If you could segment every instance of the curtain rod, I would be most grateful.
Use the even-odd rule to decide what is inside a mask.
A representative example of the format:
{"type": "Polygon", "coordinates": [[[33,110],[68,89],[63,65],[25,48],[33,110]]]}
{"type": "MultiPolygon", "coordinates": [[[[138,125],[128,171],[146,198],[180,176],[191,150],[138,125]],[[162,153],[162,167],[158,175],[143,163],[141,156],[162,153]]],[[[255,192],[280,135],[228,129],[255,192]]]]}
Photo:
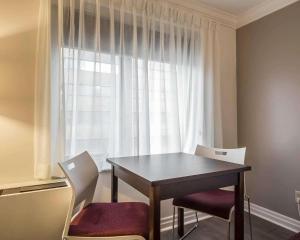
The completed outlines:
{"type": "MultiPolygon", "coordinates": [[[[227,23],[223,20],[217,17],[211,16],[212,15],[199,11],[201,10],[196,10],[182,5],[171,0],[164,0],[171,6],[176,8],[180,11],[181,10],[185,11],[187,13],[193,12],[193,14],[200,17],[200,18],[202,17],[210,21],[214,22],[218,25],[236,30],[236,25],[233,21],[231,24],[229,20],[228,19],[227,23]]],[[[90,3],[96,0],[86,0],[87,3],[90,3]]],[[[60,0],[52,0],[53,3],[58,3],[56,2],[60,0]]],[[[103,6],[110,7],[106,4],[103,4],[103,6]]],[[[129,13],[131,13],[125,10],[124,12],[129,13]]],[[[142,15],[137,13],[138,16],[142,16],[142,15]]],[[[181,24],[180,24],[178,25],[185,26],[181,24]]],[[[90,12],[92,12],[88,10],[90,9],[86,9],[90,12]]],[[[167,22],[169,21],[164,21],[167,22]]],[[[177,25],[179,24],[174,24],[177,25]]]]}
{"type": "MultiPolygon", "coordinates": [[[[195,24],[194,26],[182,24],[177,22],[173,22],[153,16],[145,16],[140,13],[136,12],[135,15],[142,18],[144,17],[149,20],[160,22],[167,24],[171,24],[170,23],[177,27],[184,28],[182,29],[187,29],[191,31],[201,31],[201,29],[203,25],[200,20],[200,24],[195,24]]],[[[95,9],[93,5],[90,0],[87,0],[87,4],[85,8],[85,11],[89,14],[93,15],[95,13],[95,9]]],[[[215,26],[220,25],[227,27],[230,27],[221,23],[215,19],[209,17],[203,16],[203,19],[208,21],[208,26],[211,23],[215,24],[215,26]]],[[[126,14],[132,14],[132,12],[126,9],[121,10],[126,14]]],[[[110,7],[106,4],[103,4],[101,5],[105,7],[108,8],[110,7]]],[[[109,16],[105,15],[105,18],[106,16],[109,20],[109,16]]],[[[201,20],[201,15],[200,17],[198,13],[198,15],[201,20]]],[[[115,8],[118,9],[120,8],[115,8]]]]}

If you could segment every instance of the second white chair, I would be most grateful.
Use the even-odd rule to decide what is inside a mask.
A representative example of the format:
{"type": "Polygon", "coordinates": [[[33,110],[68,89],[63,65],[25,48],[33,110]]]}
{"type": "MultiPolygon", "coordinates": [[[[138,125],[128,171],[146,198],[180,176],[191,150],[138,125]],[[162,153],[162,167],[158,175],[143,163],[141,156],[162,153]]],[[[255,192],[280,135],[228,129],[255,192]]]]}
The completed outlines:
{"type": "MultiPolygon", "coordinates": [[[[219,189],[201,192],[174,199],[173,202],[174,207],[173,212],[173,236],[174,234],[175,208],[185,208],[190,209],[196,211],[196,224],[180,239],[183,239],[196,229],[198,226],[198,220],[197,211],[202,212],[218,217],[224,220],[228,223],[228,239],[230,239],[230,227],[232,219],[234,208],[234,191],[226,189],[219,189]]],[[[195,154],[196,155],[209,158],[239,164],[244,164],[245,160],[245,154],[246,148],[228,149],[209,148],[204,146],[198,145],[196,149],[195,154]]],[[[252,225],[251,218],[250,199],[246,192],[246,186],[245,188],[245,199],[248,204],[248,210],[250,230],[250,236],[252,240],[252,225]]]]}

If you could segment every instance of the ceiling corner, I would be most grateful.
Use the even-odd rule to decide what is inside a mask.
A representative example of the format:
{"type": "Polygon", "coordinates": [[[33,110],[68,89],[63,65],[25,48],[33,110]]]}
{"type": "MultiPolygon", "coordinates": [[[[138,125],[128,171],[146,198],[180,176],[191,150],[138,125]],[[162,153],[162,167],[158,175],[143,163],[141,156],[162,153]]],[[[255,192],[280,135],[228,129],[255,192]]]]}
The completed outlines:
{"type": "Polygon", "coordinates": [[[238,16],[237,17],[237,28],[239,28],[257,20],[272,13],[281,9],[289,5],[299,1],[300,0],[267,0],[259,4],[243,13],[238,16]]]}

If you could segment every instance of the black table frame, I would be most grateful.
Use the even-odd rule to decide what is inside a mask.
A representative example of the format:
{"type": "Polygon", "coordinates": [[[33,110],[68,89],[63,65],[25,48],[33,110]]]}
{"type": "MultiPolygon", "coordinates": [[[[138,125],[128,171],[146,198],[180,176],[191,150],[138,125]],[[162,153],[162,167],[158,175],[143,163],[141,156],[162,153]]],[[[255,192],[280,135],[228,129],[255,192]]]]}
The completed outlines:
{"type": "MultiPolygon", "coordinates": [[[[149,231],[150,231],[149,240],[160,240],[160,201],[163,200],[178,197],[197,192],[231,186],[235,186],[235,240],[244,240],[244,172],[252,169],[248,166],[244,166],[239,169],[234,169],[233,171],[221,172],[217,171],[213,174],[202,176],[201,174],[197,176],[193,176],[185,178],[175,179],[169,181],[159,182],[152,182],[120,166],[114,162],[114,159],[108,159],[107,161],[112,164],[111,185],[112,183],[111,200],[113,202],[118,202],[118,178],[130,185],[149,198],[150,202],[149,231]]],[[[179,236],[183,236],[184,232],[184,210],[179,208],[178,215],[178,232],[179,236]]]]}

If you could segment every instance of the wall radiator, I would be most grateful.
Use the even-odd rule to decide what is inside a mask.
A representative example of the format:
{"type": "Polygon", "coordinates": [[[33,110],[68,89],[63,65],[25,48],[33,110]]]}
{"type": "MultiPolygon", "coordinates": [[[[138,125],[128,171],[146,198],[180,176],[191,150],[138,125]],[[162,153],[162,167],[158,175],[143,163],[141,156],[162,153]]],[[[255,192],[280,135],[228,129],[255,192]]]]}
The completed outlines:
{"type": "Polygon", "coordinates": [[[67,185],[65,181],[59,180],[61,181],[40,181],[33,183],[24,183],[26,184],[0,186],[0,240],[6,240],[61,240],[68,209],[72,195],[70,186],[67,185]]]}

